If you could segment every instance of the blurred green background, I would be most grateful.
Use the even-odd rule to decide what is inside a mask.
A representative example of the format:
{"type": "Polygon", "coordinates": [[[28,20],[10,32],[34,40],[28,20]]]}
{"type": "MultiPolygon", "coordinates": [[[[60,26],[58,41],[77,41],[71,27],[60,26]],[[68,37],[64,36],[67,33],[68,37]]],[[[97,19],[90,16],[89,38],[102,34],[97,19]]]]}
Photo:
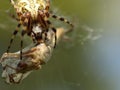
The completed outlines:
{"type": "MultiPolygon", "coordinates": [[[[0,90],[120,90],[120,34],[120,0],[51,0],[52,4],[52,9],[54,13],[60,16],[64,16],[74,24],[75,26],[74,32],[73,32],[69,35],[71,39],[71,41],[65,42],[60,42],[56,49],[54,51],[51,60],[45,65],[44,65],[42,69],[34,72],[28,76],[25,80],[23,80],[21,84],[17,85],[7,85],[1,77],[0,80],[0,90]]],[[[7,12],[12,11],[12,7],[8,0],[0,0],[1,1],[0,6],[0,55],[1,55],[5,52],[10,40],[11,34],[15,28],[17,24],[17,22],[12,19],[8,14],[7,12]]],[[[20,41],[19,34],[11,48],[11,51],[15,51],[19,50],[20,46],[20,41]]],[[[53,21],[59,25],[55,26],[69,27],[66,24],[62,23],[62,24],[57,21],[53,21]]],[[[29,42],[27,36],[24,40],[24,44],[27,45],[29,42]]]]}

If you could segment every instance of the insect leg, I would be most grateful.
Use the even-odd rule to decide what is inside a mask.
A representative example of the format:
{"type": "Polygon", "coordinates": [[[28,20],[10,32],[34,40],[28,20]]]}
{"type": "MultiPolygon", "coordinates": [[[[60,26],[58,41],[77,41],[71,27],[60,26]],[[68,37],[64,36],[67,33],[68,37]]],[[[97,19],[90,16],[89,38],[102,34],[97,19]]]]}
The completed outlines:
{"type": "Polygon", "coordinates": [[[52,27],[51,28],[55,34],[55,42],[54,49],[56,47],[57,39],[56,32],[56,28],[52,27]]]}

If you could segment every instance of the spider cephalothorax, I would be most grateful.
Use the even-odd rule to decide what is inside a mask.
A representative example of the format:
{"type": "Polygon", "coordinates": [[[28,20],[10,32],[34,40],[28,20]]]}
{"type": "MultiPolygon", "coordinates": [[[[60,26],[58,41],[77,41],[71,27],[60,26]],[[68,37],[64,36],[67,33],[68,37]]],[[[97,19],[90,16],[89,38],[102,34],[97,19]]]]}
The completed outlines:
{"type": "Polygon", "coordinates": [[[11,0],[11,2],[15,9],[16,13],[17,16],[15,18],[18,22],[18,24],[14,32],[13,31],[13,36],[11,40],[10,41],[10,45],[8,47],[7,52],[9,52],[9,50],[13,41],[14,37],[18,32],[19,27],[23,27],[21,34],[21,54],[20,58],[22,59],[22,54],[23,40],[22,40],[24,35],[26,34],[31,37],[32,37],[33,41],[37,43],[36,45],[40,44],[41,42],[45,42],[47,39],[47,33],[49,30],[49,29],[53,30],[53,31],[55,34],[55,47],[56,45],[56,27],[55,29],[49,20],[50,17],[66,22],[68,24],[73,28],[73,25],[67,20],[61,17],[59,17],[49,12],[50,2],[50,0],[17,0],[15,3],[14,0],[11,0]],[[41,30],[37,33],[35,32],[33,28],[35,27],[39,27],[40,29],[41,30]]]}

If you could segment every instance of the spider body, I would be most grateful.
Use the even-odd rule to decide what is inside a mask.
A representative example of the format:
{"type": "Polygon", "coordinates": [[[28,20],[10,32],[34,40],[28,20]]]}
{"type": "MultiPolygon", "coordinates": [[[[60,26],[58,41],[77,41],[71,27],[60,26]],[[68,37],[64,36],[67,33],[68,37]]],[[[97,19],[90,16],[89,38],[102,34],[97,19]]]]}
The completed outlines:
{"type": "MultiPolygon", "coordinates": [[[[17,10],[16,11],[18,17],[16,18],[19,22],[18,27],[22,26],[21,25],[23,26],[23,30],[21,35],[27,33],[27,35],[32,36],[30,35],[34,34],[34,37],[38,40],[40,40],[41,39],[42,41],[42,37],[38,39],[34,33],[33,29],[32,31],[33,27],[34,26],[40,26],[42,28],[42,32],[41,33],[48,31],[49,27],[49,24],[51,24],[48,20],[49,15],[48,12],[48,8],[45,7],[49,7],[45,5],[47,5],[48,2],[49,4],[49,0],[44,1],[46,0],[18,0],[16,3],[12,0],[11,1],[11,3],[15,6],[13,7],[17,10]]],[[[41,34],[40,36],[42,36],[41,34]]]]}
{"type": "Polygon", "coordinates": [[[22,55],[23,41],[23,36],[26,34],[31,37],[32,37],[33,41],[37,43],[36,45],[40,44],[41,42],[45,42],[47,39],[47,33],[49,30],[49,29],[53,30],[53,31],[55,34],[55,43],[54,48],[56,45],[56,27],[55,29],[49,20],[50,17],[57,19],[61,20],[59,21],[63,21],[65,22],[71,26],[73,29],[73,25],[67,20],[61,17],[55,15],[49,12],[50,2],[50,0],[17,0],[15,3],[14,0],[11,0],[11,4],[14,6],[16,13],[17,16],[14,16],[14,17],[18,22],[18,24],[16,28],[13,33],[13,35],[10,41],[10,43],[8,47],[7,52],[8,53],[12,43],[14,39],[14,38],[18,32],[20,27],[22,26],[21,37],[21,50],[20,59],[22,59],[22,55]],[[39,32],[40,33],[35,33],[33,27],[35,27],[38,26],[41,28],[39,32]]]}

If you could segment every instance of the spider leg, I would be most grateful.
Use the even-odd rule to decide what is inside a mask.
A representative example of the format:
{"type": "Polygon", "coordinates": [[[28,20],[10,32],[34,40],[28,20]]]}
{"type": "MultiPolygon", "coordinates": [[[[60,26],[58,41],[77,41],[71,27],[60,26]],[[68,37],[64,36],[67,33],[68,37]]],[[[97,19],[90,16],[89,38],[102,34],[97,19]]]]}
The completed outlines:
{"type": "Polygon", "coordinates": [[[7,49],[7,53],[8,53],[10,49],[13,42],[14,38],[17,34],[18,32],[19,27],[20,29],[21,24],[19,23],[14,31],[10,41],[10,43],[7,49]]]}
{"type": "Polygon", "coordinates": [[[21,42],[20,46],[21,44],[20,55],[20,60],[22,60],[22,55],[23,43],[23,38],[26,33],[26,31],[24,30],[22,30],[21,35],[21,42]]]}
{"type": "Polygon", "coordinates": [[[23,29],[21,33],[21,37],[20,48],[21,46],[20,53],[20,60],[22,60],[22,55],[23,43],[23,39],[24,35],[28,32],[26,32],[28,28],[27,29],[28,24],[28,20],[27,17],[24,21],[23,25],[23,29]]]}
{"type": "Polygon", "coordinates": [[[47,23],[55,34],[55,42],[54,49],[56,47],[57,39],[56,32],[56,28],[54,28],[49,20],[46,20],[47,23]]]}
{"type": "Polygon", "coordinates": [[[17,21],[20,21],[20,17],[19,19],[20,15],[18,18],[15,14],[12,14],[9,10],[7,13],[9,16],[17,21]]]}
{"type": "Polygon", "coordinates": [[[20,21],[20,19],[13,14],[9,14],[10,16],[11,17],[17,21],[20,21]]]}
{"type": "Polygon", "coordinates": [[[71,32],[72,31],[74,26],[73,25],[71,22],[64,18],[59,16],[53,15],[55,14],[50,14],[50,18],[51,17],[64,22],[71,26],[71,28],[65,33],[71,32]]]}

